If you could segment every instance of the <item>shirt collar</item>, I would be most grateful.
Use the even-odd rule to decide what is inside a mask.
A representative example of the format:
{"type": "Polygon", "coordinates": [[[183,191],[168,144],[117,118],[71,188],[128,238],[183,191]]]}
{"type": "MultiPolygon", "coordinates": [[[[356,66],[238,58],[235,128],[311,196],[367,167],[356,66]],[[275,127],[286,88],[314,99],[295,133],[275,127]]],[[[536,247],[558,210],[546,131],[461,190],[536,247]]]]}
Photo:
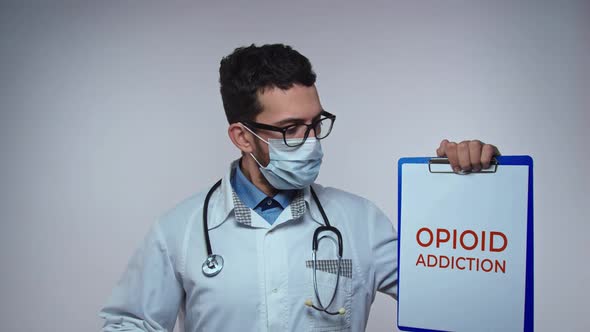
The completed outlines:
{"type": "MultiPolygon", "coordinates": [[[[209,210],[208,230],[218,227],[226,221],[232,211],[235,213],[236,221],[244,225],[251,226],[251,213],[255,213],[242,202],[233,189],[231,183],[232,174],[237,166],[239,168],[239,159],[232,162],[228,171],[222,180],[220,188],[211,198],[209,210]]],[[[295,219],[302,217],[309,208],[312,219],[320,225],[324,224],[320,214],[312,199],[309,186],[302,190],[295,191],[295,195],[291,201],[290,205],[285,208],[291,209],[292,218],[295,219]]],[[[315,185],[316,193],[320,194],[321,186],[315,185]]]]}
{"type": "Polygon", "coordinates": [[[233,173],[231,177],[231,181],[232,187],[236,195],[240,198],[244,205],[251,209],[253,209],[261,202],[267,198],[266,194],[259,189],[249,180],[245,176],[241,170],[240,164],[239,161],[234,169],[233,167],[233,173]]]}
{"type": "MultiPolygon", "coordinates": [[[[254,209],[265,200],[268,196],[258,188],[248,179],[246,177],[241,170],[239,161],[233,171],[234,172],[231,177],[231,181],[232,187],[238,197],[247,208],[254,209]]],[[[272,198],[280,204],[283,209],[287,207],[297,192],[296,190],[281,190],[272,197],[272,198]]]]}

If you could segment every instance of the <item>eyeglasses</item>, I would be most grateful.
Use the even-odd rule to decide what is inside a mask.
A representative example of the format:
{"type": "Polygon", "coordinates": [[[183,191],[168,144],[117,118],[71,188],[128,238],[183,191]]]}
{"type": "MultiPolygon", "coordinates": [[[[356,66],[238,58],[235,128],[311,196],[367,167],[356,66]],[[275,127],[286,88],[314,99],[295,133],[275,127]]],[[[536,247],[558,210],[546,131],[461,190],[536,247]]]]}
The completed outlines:
{"type": "Polygon", "coordinates": [[[310,124],[295,124],[284,127],[280,127],[249,121],[241,122],[251,130],[257,129],[268,130],[282,133],[285,144],[290,147],[302,146],[308,137],[311,130],[313,129],[315,138],[319,140],[326,138],[331,133],[336,116],[326,111],[322,110],[320,114],[320,119],[317,120],[310,124]]]}

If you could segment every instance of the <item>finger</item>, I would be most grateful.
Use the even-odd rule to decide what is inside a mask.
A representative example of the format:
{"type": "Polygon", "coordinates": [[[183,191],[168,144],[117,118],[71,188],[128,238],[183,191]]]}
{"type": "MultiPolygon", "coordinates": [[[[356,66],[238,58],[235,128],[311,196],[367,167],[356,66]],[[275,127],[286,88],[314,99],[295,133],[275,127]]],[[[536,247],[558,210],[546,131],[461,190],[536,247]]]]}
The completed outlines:
{"type": "Polygon", "coordinates": [[[469,154],[469,146],[468,141],[463,141],[457,145],[457,152],[459,163],[460,166],[463,171],[470,171],[471,169],[471,162],[469,154]]]}
{"type": "Polygon", "coordinates": [[[481,163],[484,169],[486,169],[490,167],[490,163],[492,158],[495,154],[499,154],[497,148],[493,145],[489,144],[485,144],[482,148],[481,159],[481,163]]]}
{"type": "Polygon", "coordinates": [[[436,151],[438,157],[445,157],[446,153],[446,145],[450,142],[446,139],[442,140],[439,147],[436,151]]]}
{"type": "Polygon", "coordinates": [[[446,144],[446,149],[445,153],[452,168],[455,172],[461,171],[460,170],[459,163],[457,153],[457,144],[453,142],[450,142],[446,144]]]}
{"type": "Polygon", "coordinates": [[[481,170],[481,164],[482,142],[478,140],[473,140],[469,142],[469,152],[471,165],[473,172],[477,172],[481,170]]]}

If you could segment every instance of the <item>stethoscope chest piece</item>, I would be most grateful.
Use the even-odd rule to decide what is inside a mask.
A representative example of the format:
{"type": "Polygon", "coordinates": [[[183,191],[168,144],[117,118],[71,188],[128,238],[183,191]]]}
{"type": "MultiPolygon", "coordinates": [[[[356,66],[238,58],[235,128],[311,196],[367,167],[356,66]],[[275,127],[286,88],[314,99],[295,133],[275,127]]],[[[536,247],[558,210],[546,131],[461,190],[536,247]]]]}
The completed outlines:
{"type": "Polygon", "coordinates": [[[213,254],[208,256],[202,266],[202,270],[204,275],[208,277],[212,277],[215,276],[220,273],[223,268],[224,262],[223,258],[221,255],[213,254]]]}

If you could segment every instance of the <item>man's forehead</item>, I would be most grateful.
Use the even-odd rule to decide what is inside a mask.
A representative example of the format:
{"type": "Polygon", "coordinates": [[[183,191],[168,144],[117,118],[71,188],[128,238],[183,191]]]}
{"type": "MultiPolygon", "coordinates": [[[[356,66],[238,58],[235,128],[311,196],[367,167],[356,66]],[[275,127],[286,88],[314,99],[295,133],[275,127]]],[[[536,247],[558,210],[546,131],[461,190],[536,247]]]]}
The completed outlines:
{"type": "Polygon", "coordinates": [[[263,110],[256,118],[257,121],[267,120],[268,121],[277,121],[286,118],[293,118],[305,120],[310,120],[318,116],[322,109],[316,87],[314,85],[310,86],[295,85],[287,90],[275,87],[266,89],[258,93],[258,98],[263,110]]]}

